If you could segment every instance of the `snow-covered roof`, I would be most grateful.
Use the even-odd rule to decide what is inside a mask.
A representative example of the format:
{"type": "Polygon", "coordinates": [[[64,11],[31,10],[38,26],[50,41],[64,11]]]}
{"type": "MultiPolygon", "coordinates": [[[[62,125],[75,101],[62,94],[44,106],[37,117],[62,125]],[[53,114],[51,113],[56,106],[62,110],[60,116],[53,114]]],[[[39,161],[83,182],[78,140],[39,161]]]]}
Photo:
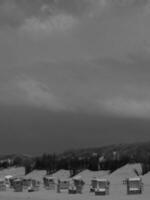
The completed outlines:
{"type": "Polygon", "coordinates": [[[105,178],[97,178],[95,177],[91,180],[94,180],[98,182],[106,182],[109,181],[105,178]]]}
{"type": "Polygon", "coordinates": [[[127,180],[132,181],[140,181],[142,179],[139,177],[133,177],[135,178],[130,178],[127,180]]]}
{"type": "Polygon", "coordinates": [[[10,175],[6,175],[5,178],[8,179],[12,178],[14,176],[10,175]]]}

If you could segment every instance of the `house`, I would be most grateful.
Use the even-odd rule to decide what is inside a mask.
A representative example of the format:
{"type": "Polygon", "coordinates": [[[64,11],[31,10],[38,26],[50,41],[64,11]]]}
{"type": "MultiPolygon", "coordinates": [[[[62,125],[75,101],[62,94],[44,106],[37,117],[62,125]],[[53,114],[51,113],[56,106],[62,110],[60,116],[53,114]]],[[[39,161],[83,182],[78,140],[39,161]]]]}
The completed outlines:
{"type": "Polygon", "coordinates": [[[70,183],[70,180],[68,179],[58,179],[57,188],[57,192],[59,193],[63,191],[67,191],[66,190],[68,191],[70,183]]]}
{"type": "Polygon", "coordinates": [[[96,184],[95,182],[96,185],[94,193],[95,191],[95,195],[108,195],[109,193],[109,189],[110,183],[107,179],[103,178],[105,179],[98,179],[100,178],[96,179],[96,184]]]}
{"type": "Polygon", "coordinates": [[[28,178],[24,178],[23,181],[23,188],[28,190],[29,192],[32,191],[38,191],[40,186],[40,181],[34,179],[28,178]]]}
{"type": "Polygon", "coordinates": [[[97,186],[97,178],[95,177],[93,177],[91,181],[90,190],[90,192],[95,192],[95,190],[97,186]]]}
{"type": "Polygon", "coordinates": [[[84,183],[84,181],[83,181],[81,176],[77,176],[73,177],[69,187],[69,193],[72,194],[78,193],[81,194],[83,189],[84,183]]]}
{"type": "Polygon", "coordinates": [[[22,192],[23,190],[23,180],[19,178],[18,178],[14,180],[13,183],[14,191],[17,192],[22,192]]]}
{"type": "Polygon", "coordinates": [[[7,175],[3,178],[5,179],[5,183],[7,188],[11,188],[12,186],[13,181],[14,177],[11,175],[7,175]]]}
{"type": "Polygon", "coordinates": [[[51,176],[44,176],[43,180],[45,189],[50,190],[55,190],[56,189],[57,179],[55,177],[51,176]]]}
{"type": "Polygon", "coordinates": [[[0,179],[0,191],[6,191],[6,187],[5,180],[4,179],[0,179]]]}
{"type": "Polygon", "coordinates": [[[134,178],[130,178],[126,179],[127,193],[128,194],[141,194],[143,189],[143,185],[142,180],[140,177],[136,177],[134,178]]]}

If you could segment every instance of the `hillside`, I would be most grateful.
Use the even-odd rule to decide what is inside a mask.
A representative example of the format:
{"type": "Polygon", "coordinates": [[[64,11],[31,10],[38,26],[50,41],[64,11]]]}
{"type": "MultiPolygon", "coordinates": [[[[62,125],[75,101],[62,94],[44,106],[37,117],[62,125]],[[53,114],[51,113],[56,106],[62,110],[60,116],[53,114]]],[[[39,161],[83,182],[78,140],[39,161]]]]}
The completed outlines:
{"type": "Polygon", "coordinates": [[[93,148],[89,148],[76,150],[70,150],[65,152],[60,155],[60,157],[64,157],[68,158],[73,156],[80,157],[86,157],[91,156],[91,154],[95,153],[99,155],[100,155],[104,154],[108,159],[112,157],[112,152],[118,152],[120,156],[127,156],[132,159],[133,159],[137,162],[141,160],[144,161],[148,161],[150,156],[150,142],[143,142],[139,143],[121,144],[117,144],[105,146],[93,148]]]}
{"type": "Polygon", "coordinates": [[[26,175],[33,170],[46,170],[48,174],[53,173],[61,169],[67,170],[71,170],[72,176],[81,171],[87,169],[95,171],[100,169],[103,170],[108,170],[112,172],[121,167],[129,163],[141,163],[142,169],[142,173],[144,174],[150,171],[150,142],[143,143],[121,144],[114,145],[104,146],[96,148],[92,148],[73,150],[69,150],[64,152],[60,154],[44,154],[36,157],[27,155],[18,155],[14,154],[8,155],[0,155],[0,168],[6,168],[12,166],[24,166],[26,175]],[[102,164],[100,160],[98,160],[102,158],[102,164]]]}

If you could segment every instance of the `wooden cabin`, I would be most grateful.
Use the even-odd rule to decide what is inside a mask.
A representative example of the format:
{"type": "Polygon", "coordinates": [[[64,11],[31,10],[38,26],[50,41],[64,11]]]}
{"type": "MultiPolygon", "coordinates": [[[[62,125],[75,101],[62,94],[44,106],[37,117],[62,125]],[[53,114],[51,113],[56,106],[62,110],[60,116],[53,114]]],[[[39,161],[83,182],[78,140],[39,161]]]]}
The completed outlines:
{"type": "Polygon", "coordinates": [[[5,183],[7,188],[9,188],[13,187],[13,183],[14,177],[11,175],[6,175],[4,179],[5,179],[5,183]]]}
{"type": "Polygon", "coordinates": [[[70,190],[68,190],[70,194],[77,194],[75,193],[81,194],[83,189],[84,183],[84,181],[83,181],[81,176],[75,176],[74,178],[73,176],[71,183],[70,181],[69,189],[70,190]]]}
{"type": "Polygon", "coordinates": [[[69,186],[69,179],[60,179],[59,181],[61,191],[62,190],[68,190],[69,186]]]}
{"type": "Polygon", "coordinates": [[[30,178],[24,178],[23,181],[23,187],[24,189],[28,189],[28,187],[30,187],[32,183],[32,179],[30,178]]]}
{"type": "Polygon", "coordinates": [[[23,190],[23,180],[19,178],[18,178],[14,180],[13,183],[14,191],[17,192],[22,192],[23,190]]]}
{"type": "Polygon", "coordinates": [[[76,176],[73,178],[74,184],[76,187],[77,193],[82,193],[83,187],[85,183],[84,182],[81,176],[76,176]]]}
{"type": "Polygon", "coordinates": [[[91,180],[90,191],[91,192],[95,192],[96,186],[97,188],[97,178],[95,177],[91,180]]]}
{"type": "Polygon", "coordinates": [[[68,193],[71,194],[76,194],[77,193],[77,189],[75,185],[73,180],[71,180],[69,184],[68,193]]]}
{"type": "Polygon", "coordinates": [[[32,192],[39,191],[40,186],[40,182],[34,179],[32,179],[29,187],[28,188],[28,192],[32,192]]]}
{"type": "Polygon", "coordinates": [[[140,177],[137,177],[133,178],[129,178],[126,180],[127,190],[127,194],[141,194],[142,192],[143,186],[142,179],[140,177]]]}
{"type": "Polygon", "coordinates": [[[109,190],[110,182],[106,179],[96,179],[96,187],[94,193],[95,191],[95,195],[108,195],[109,194],[109,190]]]}
{"type": "Polygon", "coordinates": [[[58,179],[57,188],[57,192],[59,193],[64,191],[68,191],[70,183],[69,179],[58,179]]]}
{"type": "Polygon", "coordinates": [[[0,191],[6,191],[6,187],[5,180],[4,179],[0,179],[0,191]]]}
{"type": "Polygon", "coordinates": [[[30,179],[23,179],[23,188],[28,190],[29,192],[38,191],[40,186],[40,181],[34,180],[36,179],[32,179],[28,178],[30,179]]]}
{"type": "Polygon", "coordinates": [[[31,187],[35,190],[33,191],[38,191],[40,186],[40,181],[33,179],[32,178],[31,187]]]}
{"type": "Polygon", "coordinates": [[[50,190],[55,190],[56,189],[57,179],[55,177],[49,176],[44,176],[43,180],[45,189],[50,190]]]}

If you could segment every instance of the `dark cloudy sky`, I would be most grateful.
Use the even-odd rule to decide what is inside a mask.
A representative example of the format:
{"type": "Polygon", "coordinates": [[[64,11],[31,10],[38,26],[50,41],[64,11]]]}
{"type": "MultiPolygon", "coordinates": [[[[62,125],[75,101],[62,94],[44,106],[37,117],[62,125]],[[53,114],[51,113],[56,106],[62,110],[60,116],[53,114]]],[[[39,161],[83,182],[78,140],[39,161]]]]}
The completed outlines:
{"type": "Polygon", "coordinates": [[[0,0],[0,118],[0,149],[2,153],[14,152],[33,153],[38,153],[50,151],[61,151],[70,148],[97,146],[107,144],[150,140],[150,0],[0,0]]]}

